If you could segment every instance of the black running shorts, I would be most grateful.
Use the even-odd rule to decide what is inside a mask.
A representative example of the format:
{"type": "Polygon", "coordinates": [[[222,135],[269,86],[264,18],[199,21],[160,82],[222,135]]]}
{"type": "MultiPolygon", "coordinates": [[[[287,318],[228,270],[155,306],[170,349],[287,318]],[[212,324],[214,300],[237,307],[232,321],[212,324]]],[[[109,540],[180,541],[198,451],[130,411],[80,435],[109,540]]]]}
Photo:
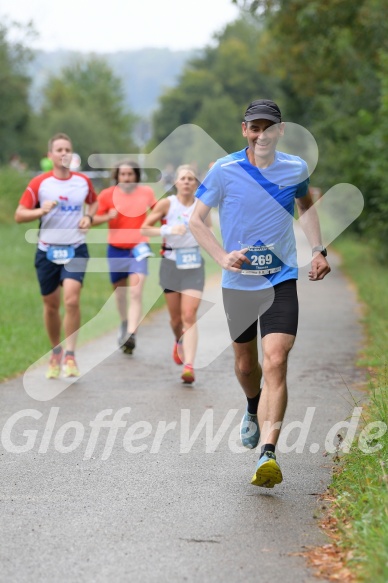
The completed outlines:
{"type": "Polygon", "coordinates": [[[231,338],[234,342],[243,343],[253,340],[257,335],[257,324],[260,320],[261,338],[271,333],[283,333],[296,336],[298,324],[298,303],[296,279],[289,279],[265,290],[248,291],[223,288],[223,303],[231,338]]]}
{"type": "Polygon", "coordinates": [[[178,269],[174,260],[163,258],[162,257],[159,274],[159,283],[165,293],[180,292],[191,289],[203,292],[204,287],[205,278],[204,261],[202,257],[202,263],[200,267],[191,269],[178,269]]]}

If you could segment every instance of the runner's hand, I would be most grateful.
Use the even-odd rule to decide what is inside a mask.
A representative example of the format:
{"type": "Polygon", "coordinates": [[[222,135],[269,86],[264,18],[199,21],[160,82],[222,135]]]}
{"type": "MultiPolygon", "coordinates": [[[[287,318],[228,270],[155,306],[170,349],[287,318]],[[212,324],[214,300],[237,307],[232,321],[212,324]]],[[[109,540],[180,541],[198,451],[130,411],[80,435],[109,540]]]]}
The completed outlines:
{"type": "Polygon", "coordinates": [[[245,248],[238,251],[233,251],[225,255],[221,264],[221,268],[231,271],[237,272],[241,271],[244,262],[249,264],[250,260],[245,256],[246,251],[248,251],[248,248],[245,248]]]}
{"type": "Polygon", "coordinates": [[[173,225],[171,228],[171,234],[174,235],[182,235],[186,234],[187,230],[187,227],[183,224],[179,224],[177,225],[173,225]]]}
{"type": "Polygon", "coordinates": [[[78,225],[78,228],[83,231],[88,231],[90,228],[92,224],[92,222],[89,217],[90,216],[86,215],[82,217],[78,225]]]}
{"type": "Polygon", "coordinates": [[[309,272],[309,281],[315,281],[322,280],[329,272],[330,274],[331,269],[325,257],[318,251],[314,256],[311,263],[311,269],[309,272]]]}
{"type": "Polygon", "coordinates": [[[116,208],[110,208],[107,214],[108,218],[108,220],[110,220],[114,219],[118,216],[118,212],[116,208]]]}
{"type": "Polygon", "coordinates": [[[46,200],[42,205],[41,208],[42,212],[42,216],[47,214],[54,208],[58,205],[57,201],[50,200],[46,200]]]}

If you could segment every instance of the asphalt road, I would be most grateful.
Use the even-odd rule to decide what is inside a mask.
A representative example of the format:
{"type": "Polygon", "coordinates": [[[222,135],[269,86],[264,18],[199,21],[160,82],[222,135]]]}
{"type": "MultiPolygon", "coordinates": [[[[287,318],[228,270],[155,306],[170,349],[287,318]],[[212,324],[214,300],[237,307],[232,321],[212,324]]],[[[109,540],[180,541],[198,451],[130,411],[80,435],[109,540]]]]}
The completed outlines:
{"type": "Polygon", "coordinates": [[[165,310],[146,318],[138,334],[138,346],[131,357],[116,349],[116,334],[107,335],[78,350],[78,364],[85,374],[72,385],[63,380],[45,381],[42,366],[1,385],[2,412],[1,489],[2,539],[0,581],[5,582],[156,582],[296,583],[317,581],[299,553],[307,546],[325,544],[327,540],[318,527],[319,497],[330,481],[333,463],[330,456],[324,456],[325,440],[336,423],[348,419],[354,407],[351,392],[358,398],[356,387],[361,375],[355,368],[355,358],[362,339],[355,293],[336,267],[337,259],[331,254],[332,273],[321,283],[307,282],[307,269],[301,270],[299,282],[300,312],[299,334],[288,365],[289,403],[284,426],[285,439],[278,455],[285,481],[271,490],[254,487],[250,483],[259,452],[241,449],[237,430],[247,402],[234,376],[232,351],[228,343],[225,320],[220,304],[218,283],[207,287],[202,311],[196,384],[193,388],[180,384],[180,368],[171,360],[172,338],[165,310]],[[289,424],[298,421],[307,428],[297,450],[293,449],[302,431],[289,424]]]}

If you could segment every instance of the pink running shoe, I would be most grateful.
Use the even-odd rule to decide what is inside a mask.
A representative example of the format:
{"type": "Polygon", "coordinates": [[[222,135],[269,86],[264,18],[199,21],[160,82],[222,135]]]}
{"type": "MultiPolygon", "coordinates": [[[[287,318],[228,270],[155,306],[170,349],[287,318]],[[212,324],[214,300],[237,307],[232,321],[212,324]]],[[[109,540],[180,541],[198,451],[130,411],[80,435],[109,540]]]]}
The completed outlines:
{"type": "Polygon", "coordinates": [[[172,354],[174,362],[178,365],[182,365],[183,363],[183,347],[182,345],[183,343],[182,339],[178,341],[175,341],[173,350],[173,354],[172,354]]]}

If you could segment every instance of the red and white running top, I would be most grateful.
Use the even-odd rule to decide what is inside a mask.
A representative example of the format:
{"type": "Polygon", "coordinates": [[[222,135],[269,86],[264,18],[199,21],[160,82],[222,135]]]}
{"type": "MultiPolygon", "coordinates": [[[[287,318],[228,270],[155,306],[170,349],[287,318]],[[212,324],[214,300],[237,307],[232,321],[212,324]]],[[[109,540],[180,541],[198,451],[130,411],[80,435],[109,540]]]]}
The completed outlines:
{"type": "Polygon", "coordinates": [[[38,247],[45,252],[49,245],[73,245],[77,247],[85,241],[86,233],[79,229],[78,225],[84,213],[84,204],[90,204],[98,200],[95,191],[90,179],[81,173],[71,172],[70,177],[66,179],[55,178],[52,171],[38,175],[32,179],[20,199],[19,203],[27,208],[32,209],[39,207],[45,200],[55,200],[58,204],[50,212],[40,218],[40,225],[38,247]]]}

